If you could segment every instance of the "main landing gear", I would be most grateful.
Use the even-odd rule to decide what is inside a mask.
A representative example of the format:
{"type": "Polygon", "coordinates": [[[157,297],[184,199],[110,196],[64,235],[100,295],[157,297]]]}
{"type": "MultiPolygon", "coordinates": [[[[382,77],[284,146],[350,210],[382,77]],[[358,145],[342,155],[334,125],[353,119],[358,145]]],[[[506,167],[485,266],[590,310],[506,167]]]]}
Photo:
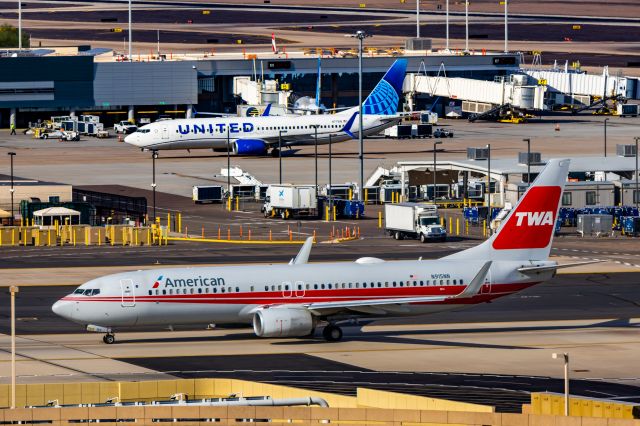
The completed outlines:
{"type": "Polygon", "coordinates": [[[103,336],[103,342],[106,344],[111,344],[115,343],[115,337],[113,334],[109,333],[107,333],[107,334],[103,336]]]}
{"type": "Polygon", "coordinates": [[[323,335],[324,339],[330,342],[333,342],[338,341],[342,339],[343,333],[340,327],[337,326],[332,324],[330,324],[323,328],[323,335]]]}

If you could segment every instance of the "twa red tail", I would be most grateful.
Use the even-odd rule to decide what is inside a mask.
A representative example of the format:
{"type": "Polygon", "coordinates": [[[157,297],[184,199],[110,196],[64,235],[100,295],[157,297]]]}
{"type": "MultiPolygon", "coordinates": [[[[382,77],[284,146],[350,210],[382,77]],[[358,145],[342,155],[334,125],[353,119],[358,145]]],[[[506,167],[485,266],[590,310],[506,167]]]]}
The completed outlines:
{"type": "Polygon", "coordinates": [[[512,210],[496,233],[488,240],[478,246],[452,255],[446,258],[520,260],[546,260],[549,255],[563,189],[567,178],[569,166],[569,159],[551,159],[537,178],[512,210]]]}

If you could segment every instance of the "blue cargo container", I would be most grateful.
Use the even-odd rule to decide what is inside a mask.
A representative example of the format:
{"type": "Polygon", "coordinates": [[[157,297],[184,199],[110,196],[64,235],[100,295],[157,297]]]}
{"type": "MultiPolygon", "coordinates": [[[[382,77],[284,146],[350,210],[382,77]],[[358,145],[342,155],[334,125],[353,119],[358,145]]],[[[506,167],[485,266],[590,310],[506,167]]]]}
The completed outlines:
{"type": "Polygon", "coordinates": [[[620,221],[621,225],[622,232],[626,235],[636,237],[640,234],[640,217],[636,216],[623,216],[620,221]]]}

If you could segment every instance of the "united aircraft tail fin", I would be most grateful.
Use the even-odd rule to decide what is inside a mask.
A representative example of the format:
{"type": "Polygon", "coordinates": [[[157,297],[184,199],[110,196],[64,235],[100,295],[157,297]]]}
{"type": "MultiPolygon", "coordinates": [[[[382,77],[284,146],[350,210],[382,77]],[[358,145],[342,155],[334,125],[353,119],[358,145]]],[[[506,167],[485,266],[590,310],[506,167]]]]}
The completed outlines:
{"type": "Polygon", "coordinates": [[[393,115],[397,113],[399,102],[402,96],[402,88],[407,66],[407,59],[397,59],[391,66],[370,94],[363,103],[363,115],[393,115]]]}
{"type": "Polygon", "coordinates": [[[475,247],[454,254],[445,258],[450,259],[462,258],[466,259],[535,260],[546,260],[549,255],[563,189],[568,175],[569,159],[551,159],[503,222],[495,234],[485,242],[475,247]]]}

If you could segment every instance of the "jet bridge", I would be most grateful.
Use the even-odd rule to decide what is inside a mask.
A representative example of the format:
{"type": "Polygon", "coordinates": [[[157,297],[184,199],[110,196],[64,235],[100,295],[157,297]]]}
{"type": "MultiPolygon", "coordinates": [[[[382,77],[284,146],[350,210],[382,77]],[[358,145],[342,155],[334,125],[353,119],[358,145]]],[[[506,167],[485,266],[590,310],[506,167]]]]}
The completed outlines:
{"type": "Polygon", "coordinates": [[[640,79],[636,77],[610,76],[608,67],[604,67],[602,74],[588,74],[571,70],[566,65],[564,69],[554,68],[547,70],[524,69],[521,71],[537,84],[547,86],[548,104],[553,107],[559,105],[571,105],[573,109],[582,110],[610,100],[623,101],[640,99],[640,79]]]}
{"type": "Polygon", "coordinates": [[[484,118],[492,118],[501,119],[522,116],[528,111],[543,110],[546,86],[530,85],[528,76],[523,74],[516,74],[504,77],[500,76],[493,81],[486,81],[464,78],[451,78],[443,76],[428,76],[417,74],[407,74],[404,83],[403,90],[411,96],[420,93],[460,100],[462,101],[462,111],[471,113],[471,119],[484,118]]]}

